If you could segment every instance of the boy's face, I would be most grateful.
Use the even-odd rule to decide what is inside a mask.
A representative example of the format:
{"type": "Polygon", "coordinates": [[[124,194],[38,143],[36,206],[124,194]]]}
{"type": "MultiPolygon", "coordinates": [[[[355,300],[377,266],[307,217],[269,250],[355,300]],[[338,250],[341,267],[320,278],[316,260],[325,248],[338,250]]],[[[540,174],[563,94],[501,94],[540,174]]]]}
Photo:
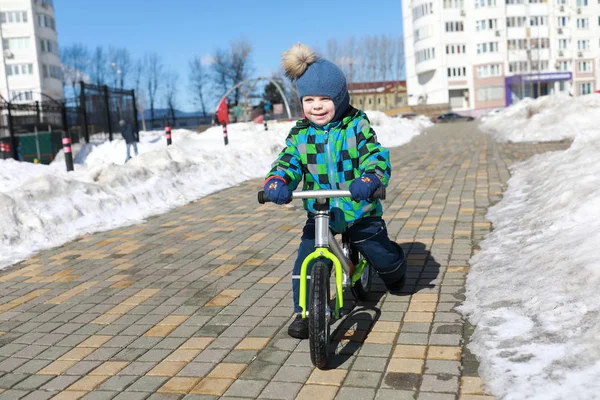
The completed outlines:
{"type": "Polygon", "coordinates": [[[319,126],[323,126],[332,121],[335,115],[335,107],[332,99],[324,96],[306,96],[302,98],[303,111],[305,115],[310,121],[319,126]]]}

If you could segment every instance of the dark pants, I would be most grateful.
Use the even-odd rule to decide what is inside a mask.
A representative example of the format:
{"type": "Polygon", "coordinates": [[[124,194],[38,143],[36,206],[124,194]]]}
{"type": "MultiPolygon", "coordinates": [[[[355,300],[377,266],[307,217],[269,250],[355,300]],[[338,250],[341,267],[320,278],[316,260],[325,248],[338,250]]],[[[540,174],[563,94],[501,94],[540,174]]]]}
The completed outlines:
{"type": "MultiPolygon", "coordinates": [[[[347,229],[351,242],[378,273],[385,284],[393,284],[403,277],[406,271],[406,264],[404,254],[400,246],[389,239],[384,220],[380,217],[369,217],[357,221],[347,229]]],[[[314,219],[308,219],[304,227],[296,261],[294,266],[292,280],[293,290],[294,312],[298,313],[302,311],[299,305],[300,279],[300,273],[303,260],[314,251],[315,243],[315,224],[314,219]]],[[[308,306],[308,292],[313,261],[308,266],[307,279],[307,308],[308,306]]]]}

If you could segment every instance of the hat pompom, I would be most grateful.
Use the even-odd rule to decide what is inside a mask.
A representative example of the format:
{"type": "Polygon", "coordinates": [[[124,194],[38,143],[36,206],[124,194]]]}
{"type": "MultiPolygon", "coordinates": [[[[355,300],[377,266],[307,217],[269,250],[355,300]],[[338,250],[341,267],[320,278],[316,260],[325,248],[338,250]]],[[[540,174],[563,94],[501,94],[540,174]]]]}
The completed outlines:
{"type": "Polygon", "coordinates": [[[298,43],[293,46],[282,54],[282,65],[285,71],[285,74],[291,79],[296,79],[303,75],[308,67],[316,61],[317,61],[317,57],[313,51],[306,45],[298,43]]]}

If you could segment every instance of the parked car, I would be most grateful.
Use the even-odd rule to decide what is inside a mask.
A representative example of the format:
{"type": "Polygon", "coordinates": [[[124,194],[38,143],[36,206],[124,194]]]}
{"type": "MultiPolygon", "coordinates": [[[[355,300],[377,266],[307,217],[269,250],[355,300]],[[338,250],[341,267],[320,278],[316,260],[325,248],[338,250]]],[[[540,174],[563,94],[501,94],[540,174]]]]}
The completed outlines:
{"type": "Polygon", "coordinates": [[[416,117],[417,115],[417,114],[413,112],[408,112],[410,113],[404,113],[399,115],[399,117],[407,119],[412,119],[416,117]]]}
{"type": "Polygon", "coordinates": [[[462,121],[472,121],[475,119],[474,118],[470,116],[466,116],[451,112],[449,113],[442,114],[436,117],[432,118],[432,122],[439,123],[457,122],[462,121]]]}

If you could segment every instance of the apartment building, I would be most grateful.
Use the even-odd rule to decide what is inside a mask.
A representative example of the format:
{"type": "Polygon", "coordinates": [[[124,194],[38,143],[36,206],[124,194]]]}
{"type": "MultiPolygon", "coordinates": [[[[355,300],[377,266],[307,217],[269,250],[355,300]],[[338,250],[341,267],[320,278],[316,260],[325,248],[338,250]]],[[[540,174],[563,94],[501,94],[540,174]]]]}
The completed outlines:
{"type": "Polygon", "coordinates": [[[591,93],[600,88],[600,0],[411,0],[402,2],[406,59],[406,75],[409,105],[426,104],[449,104],[453,110],[467,111],[476,115],[488,109],[507,106],[524,97],[536,97],[550,93],[563,92],[576,96],[591,93]]]}
{"type": "Polygon", "coordinates": [[[0,43],[3,61],[0,67],[0,95],[6,100],[16,102],[25,102],[38,101],[49,96],[55,99],[63,98],[62,72],[60,61],[53,0],[0,0],[0,28],[1,38],[0,43]]]}

